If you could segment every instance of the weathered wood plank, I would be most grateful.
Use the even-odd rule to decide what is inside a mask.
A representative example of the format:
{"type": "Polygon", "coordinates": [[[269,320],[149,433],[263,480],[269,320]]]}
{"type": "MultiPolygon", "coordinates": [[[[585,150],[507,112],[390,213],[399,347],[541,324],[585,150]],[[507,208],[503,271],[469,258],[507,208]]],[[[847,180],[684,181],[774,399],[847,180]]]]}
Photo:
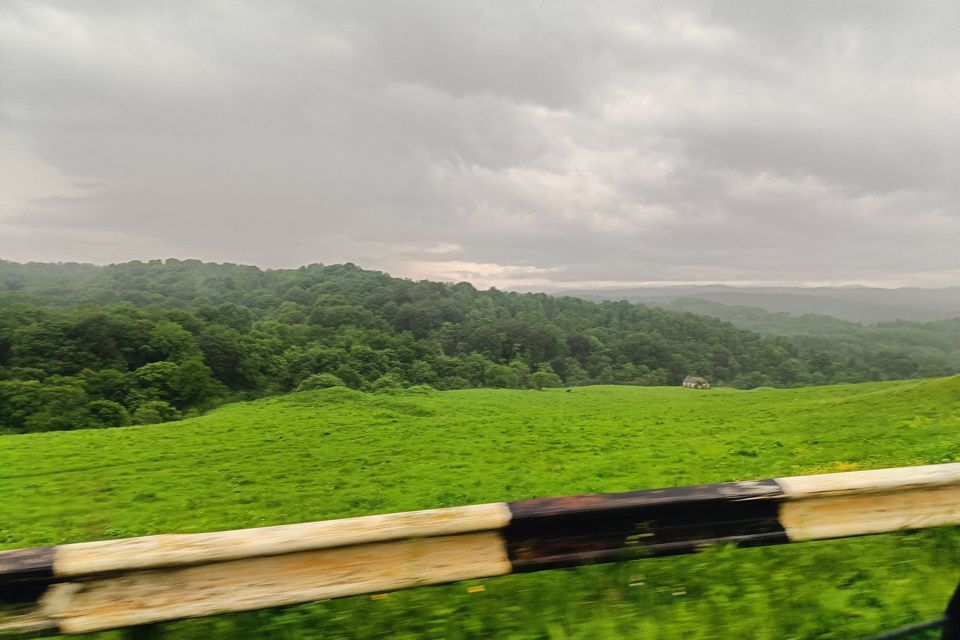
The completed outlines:
{"type": "Polygon", "coordinates": [[[255,609],[507,574],[511,569],[502,540],[495,532],[482,532],[307,551],[284,555],[163,570],[138,571],[81,582],[56,584],[40,602],[40,613],[57,622],[62,633],[79,633],[229,612],[255,609]]]}
{"type": "Polygon", "coordinates": [[[34,611],[26,614],[5,615],[0,612],[0,636],[12,636],[20,639],[59,632],[56,622],[34,611]]]}
{"type": "Polygon", "coordinates": [[[510,521],[510,511],[504,502],[491,504],[427,510],[230,531],[193,534],[174,534],[63,545],[57,548],[54,564],[55,574],[59,577],[84,576],[98,573],[180,566],[283,554],[304,551],[411,538],[419,538],[500,529],[510,521]]]}
{"type": "Polygon", "coordinates": [[[613,515],[618,513],[639,512],[661,506],[679,509],[684,508],[695,510],[706,505],[782,497],[783,492],[780,486],[772,480],[725,483],[633,491],[627,492],[525,500],[508,503],[513,516],[511,523],[518,527],[526,521],[561,521],[606,514],[613,515]]]}
{"type": "Polygon", "coordinates": [[[953,485],[960,485],[960,463],[943,464],[860,471],[779,478],[775,479],[788,499],[796,499],[847,494],[880,493],[953,485]]]}
{"type": "Polygon", "coordinates": [[[904,530],[953,525],[960,525],[960,484],[895,491],[881,493],[868,492],[856,494],[844,493],[785,501],[781,506],[780,519],[791,541],[801,541],[883,533],[904,530]]]}
{"type": "Polygon", "coordinates": [[[504,532],[511,561],[517,571],[532,571],[595,562],[611,562],[640,557],[688,553],[709,545],[723,543],[752,544],[771,544],[788,541],[778,518],[781,489],[773,480],[755,482],[740,482],[607,494],[531,500],[509,503],[514,516],[504,532]]]}
{"type": "Polygon", "coordinates": [[[43,547],[42,548],[20,549],[0,552],[0,582],[4,583],[23,580],[44,580],[54,576],[54,567],[55,547],[43,547]]]}

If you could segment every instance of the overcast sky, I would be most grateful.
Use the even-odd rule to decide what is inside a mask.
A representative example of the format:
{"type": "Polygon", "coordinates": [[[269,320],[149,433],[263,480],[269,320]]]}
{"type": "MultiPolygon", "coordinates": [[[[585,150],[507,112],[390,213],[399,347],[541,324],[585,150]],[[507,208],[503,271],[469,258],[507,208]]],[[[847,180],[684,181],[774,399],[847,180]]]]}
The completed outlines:
{"type": "Polygon", "coordinates": [[[160,257],[187,257],[281,267],[349,261],[408,277],[472,281],[482,286],[546,289],[655,282],[826,283],[939,286],[960,285],[960,4],[954,0],[779,2],[462,2],[249,2],[5,1],[0,4],[0,259],[109,262],[160,257]]]}

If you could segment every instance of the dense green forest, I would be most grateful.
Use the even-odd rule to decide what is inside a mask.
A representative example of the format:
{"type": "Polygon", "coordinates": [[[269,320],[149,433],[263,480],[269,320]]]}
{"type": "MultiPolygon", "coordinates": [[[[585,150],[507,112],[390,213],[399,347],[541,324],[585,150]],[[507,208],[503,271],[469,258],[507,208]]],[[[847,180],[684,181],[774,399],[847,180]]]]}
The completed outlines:
{"type": "Polygon", "coordinates": [[[741,328],[768,334],[798,336],[797,342],[814,349],[823,337],[831,338],[827,348],[840,347],[848,351],[860,348],[885,348],[901,351],[916,361],[923,362],[942,358],[953,368],[960,367],[960,318],[922,322],[886,321],[866,325],[820,314],[806,314],[798,315],[739,305],[730,305],[697,298],[678,298],[650,304],[668,309],[715,317],[732,323],[741,328]]]}
{"type": "Polygon", "coordinates": [[[816,337],[762,335],[718,319],[624,302],[594,303],[575,298],[478,290],[466,283],[413,282],[348,264],[280,270],[186,260],[153,261],[105,266],[0,263],[0,432],[28,432],[152,423],[188,416],[224,402],[339,384],[364,391],[426,384],[441,389],[480,387],[536,388],[593,384],[673,385],[690,372],[733,387],[790,386],[947,375],[956,372],[955,362],[942,350],[909,351],[897,345],[816,337]]]}

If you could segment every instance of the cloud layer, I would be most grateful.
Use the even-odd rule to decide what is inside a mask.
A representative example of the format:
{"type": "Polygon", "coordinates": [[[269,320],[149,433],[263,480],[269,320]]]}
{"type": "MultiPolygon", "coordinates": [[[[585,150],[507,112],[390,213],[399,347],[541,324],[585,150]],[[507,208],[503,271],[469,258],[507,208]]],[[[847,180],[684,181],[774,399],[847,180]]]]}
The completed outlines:
{"type": "Polygon", "coordinates": [[[11,259],[109,261],[172,256],[283,266],[348,260],[412,277],[463,279],[506,287],[554,287],[665,281],[956,285],[960,268],[960,8],[947,0],[779,3],[394,2],[49,3],[35,0],[0,5],[0,257],[11,259]]]}

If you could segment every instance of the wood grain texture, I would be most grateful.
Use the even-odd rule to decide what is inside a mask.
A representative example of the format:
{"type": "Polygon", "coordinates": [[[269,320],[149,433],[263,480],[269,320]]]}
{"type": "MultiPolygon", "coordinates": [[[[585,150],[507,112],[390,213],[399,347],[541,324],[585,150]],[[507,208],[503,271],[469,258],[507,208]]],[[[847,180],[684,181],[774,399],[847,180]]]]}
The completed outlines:
{"type": "Polygon", "coordinates": [[[0,582],[7,582],[25,580],[43,580],[54,576],[54,566],[55,548],[51,547],[39,547],[41,548],[20,549],[5,551],[0,551],[0,582]]]}
{"type": "Polygon", "coordinates": [[[887,493],[893,491],[908,491],[914,489],[938,487],[950,485],[960,485],[960,463],[908,467],[780,478],[776,479],[786,497],[790,499],[819,496],[872,493],[887,493]]]}
{"type": "Polygon", "coordinates": [[[845,493],[786,501],[781,506],[780,519],[791,541],[814,540],[952,525],[960,525],[960,484],[926,488],[904,489],[883,493],[868,492],[856,494],[845,493]]]}
{"type": "Polygon", "coordinates": [[[420,538],[500,529],[508,524],[511,514],[505,502],[491,504],[428,510],[230,531],[193,534],[174,534],[64,545],[57,547],[54,562],[54,574],[59,577],[85,576],[99,573],[181,566],[274,555],[409,538],[420,538]]]}
{"type": "Polygon", "coordinates": [[[12,636],[16,638],[33,637],[37,635],[48,635],[59,632],[56,622],[37,612],[33,612],[25,614],[8,616],[0,613],[0,636],[12,636]]]}
{"type": "Polygon", "coordinates": [[[255,609],[507,574],[511,569],[501,537],[494,531],[325,549],[173,569],[142,571],[54,585],[40,602],[40,613],[57,622],[63,633],[84,633],[113,628],[229,612],[255,609]]]}

